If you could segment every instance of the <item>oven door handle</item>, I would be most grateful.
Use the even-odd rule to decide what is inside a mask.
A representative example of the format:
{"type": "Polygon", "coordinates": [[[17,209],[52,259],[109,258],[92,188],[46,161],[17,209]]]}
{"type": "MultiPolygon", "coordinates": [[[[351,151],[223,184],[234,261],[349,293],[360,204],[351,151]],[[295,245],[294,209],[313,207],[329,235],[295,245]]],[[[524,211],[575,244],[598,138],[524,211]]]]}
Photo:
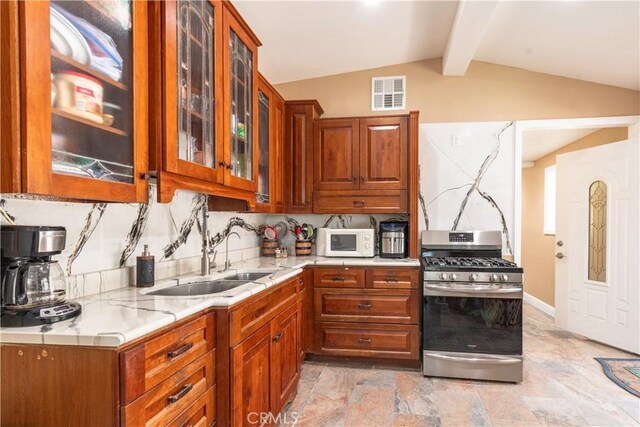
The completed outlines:
{"type": "Polygon", "coordinates": [[[453,293],[480,294],[522,294],[522,287],[502,287],[498,288],[476,287],[466,287],[454,288],[447,286],[436,285],[430,284],[424,284],[424,289],[426,290],[439,291],[453,293]]]}
{"type": "Polygon", "coordinates": [[[443,354],[434,353],[428,352],[430,353],[424,352],[431,358],[440,359],[452,362],[468,363],[469,362],[475,363],[496,364],[510,364],[521,363],[523,359],[517,358],[492,356],[494,357],[468,357],[454,356],[443,354]]]}

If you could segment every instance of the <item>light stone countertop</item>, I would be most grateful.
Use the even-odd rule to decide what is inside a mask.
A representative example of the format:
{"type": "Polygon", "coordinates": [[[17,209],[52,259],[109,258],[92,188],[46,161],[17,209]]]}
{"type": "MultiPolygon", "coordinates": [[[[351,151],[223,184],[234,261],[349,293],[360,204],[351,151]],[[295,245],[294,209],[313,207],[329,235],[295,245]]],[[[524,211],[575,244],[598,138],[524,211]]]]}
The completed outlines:
{"type": "Polygon", "coordinates": [[[117,347],[199,312],[211,307],[224,307],[236,304],[277,284],[300,273],[305,266],[362,266],[397,267],[420,266],[419,260],[413,259],[358,258],[331,258],[311,256],[307,257],[289,257],[285,259],[265,258],[257,258],[234,264],[229,271],[208,276],[190,275],[163,281],[150,288],[128,287],[85,297],[74,300],[82,304],[82,313],[75,318],[51,324],[31,327],[11,328],[0,327],[0,342],[19,344],[76,345],[106,347],[117,347]],[[152,296],[147,293],[163,288],[197,281],[212,280],[233,274],[238,270],[247,271],[260,270],[272,272],[268,276],[227,291],[211,295],[193,296],[152,296]]]}

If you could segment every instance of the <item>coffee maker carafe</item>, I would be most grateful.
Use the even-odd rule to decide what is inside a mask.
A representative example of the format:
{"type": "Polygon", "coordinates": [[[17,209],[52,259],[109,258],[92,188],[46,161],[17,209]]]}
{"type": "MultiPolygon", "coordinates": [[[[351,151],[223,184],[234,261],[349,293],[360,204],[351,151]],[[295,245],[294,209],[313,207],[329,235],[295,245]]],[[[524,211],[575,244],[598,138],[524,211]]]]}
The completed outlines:
{"type": "Polygon", "coordinates": [[[65,301],[66,291],[66,277],[58,262],[50,258],[54,255],[61,253],[65,245],[66,231],[63,227],[7,225],[0,230],[1,286],[1,315],[0,324],[5,327],[30,326],[56,322],[77,316],[82,311],[79,303],[65,301]]]}

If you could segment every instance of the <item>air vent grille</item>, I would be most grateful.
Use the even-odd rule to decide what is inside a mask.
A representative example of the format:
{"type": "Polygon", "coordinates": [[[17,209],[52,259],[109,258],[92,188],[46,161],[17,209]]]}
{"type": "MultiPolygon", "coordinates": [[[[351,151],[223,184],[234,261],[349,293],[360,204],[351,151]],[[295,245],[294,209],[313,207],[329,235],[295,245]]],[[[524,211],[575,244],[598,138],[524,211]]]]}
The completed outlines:
{"type": "Polygon", "coordinates": [[[406,80],[406,76],[390,76],[388,77],[376,77],[372,78],[372,111],[399,110],[405,110],[406,80]]]}

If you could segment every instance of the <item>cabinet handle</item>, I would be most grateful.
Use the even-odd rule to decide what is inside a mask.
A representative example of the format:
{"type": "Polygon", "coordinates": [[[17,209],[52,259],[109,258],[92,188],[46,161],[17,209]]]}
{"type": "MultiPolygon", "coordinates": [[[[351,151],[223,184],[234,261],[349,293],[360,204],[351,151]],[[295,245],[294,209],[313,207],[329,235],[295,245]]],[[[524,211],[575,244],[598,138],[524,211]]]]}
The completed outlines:
{"type": "Polygon", "coordinates": [[[283,331],[279,331],[274,337],[272,341],[274,342],[278,342],[282,337],[283,335],[283,331]]]}
{"type": "Polygon", "coordinates": [[[365,302],[358,304],[358,307],[361,309],[368,309],[372,307],[371,303],[365,302]]]}
{"type": "Polygon", "coordinates": [[[364,182],[364,176],[360,176],[360,181],[363,182],[364,182]]]}
{"type": "Polygon", "coordinates": [[[387,283],[398,283],[399,281],[397,277],[387,277],[386,280],[387,283]]]}
{"type": "Polygon", "coordinates": [[[220,166],[223,168],[227,168],[227,163],[224,161],[220,161],[219,163],[219,167],[220,166]]]}
{"type": "Polygon", "coordinates": [[[170,359],[172,359],[186,352],[193,347],[193,343],[189,342],[183,345],[177,349],[169,352],[167,355],[170,359]]]}
{"type": "Polygon", "coordinates": [[[345,278],[341,276],[333,276],[332,279],[333,281],[338,282],[345,282],[345,278]]]}
{"type": "Polygon", "coordinates": [[[306,200],[305,202],[305,206],[306,204],[307,206],[311,204],[311,201],[310,200],[306,200]]]}
{"type": "Polygon", "coordinates": [[[189,384],[184,385],[177,393],[168,397],[168,402],[171,404],[175,403],[185,396],[190,391],[193,389],[193,385],[191,383],[187,383],[189,384]]]}
{"type": "Polygon", "coordinates": [[[365,206],[365,201],[363,200],[354,200],[353,203],[354,206],[365,206]]]}
{"type": "Polygon", "coordinates": [[[228,164],[227,167],[227,168],[229,171],[233,171],[233,166],[232,164],[228,164]]]}
{"type": "Polygon", "coordinates": [[[358,340],[360,343],[367,344],[371,343],[371,339],[369,338],[359,338],[358,340]]]}

